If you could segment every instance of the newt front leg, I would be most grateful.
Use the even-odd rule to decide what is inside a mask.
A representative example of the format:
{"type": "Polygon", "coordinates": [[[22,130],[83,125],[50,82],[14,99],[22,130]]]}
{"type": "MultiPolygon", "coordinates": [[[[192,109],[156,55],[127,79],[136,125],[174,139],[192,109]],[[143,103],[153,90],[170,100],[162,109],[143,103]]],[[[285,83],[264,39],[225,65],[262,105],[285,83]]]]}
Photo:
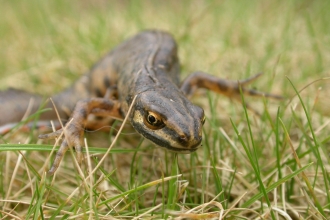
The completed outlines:
{"type": "MultiPolygon", "coordinates": [[[[246,88],[246,86],[254,81],[262,75],[262,73],[257,74],[249,78],[243,80],[235,81],[218,78],[209,74],[204,72],[199,71],[193,73],[186,78],[183,82],[180,89],[184,93],[187,98],[191,97],[195,91],[199,88],[204,88],[211,91],[215,92],[219,94],[222,94],[230,98],[240,101],[240,87],[244,95],[245,94],[252,96],[265,97],[269,98],[278,99],[283,99],[283,97],[278,95],[268,93],[264,93],[253,89],[246,88]]],[[[247,108],[253,111],[255,114],[260,114],[257,112],[246,103],[247,108]]]]}
{"type": "Polygon", "coordinates": [[[120,102],[102,98],[91,98],[78,102],[74,110],[71,118],[67,126],[59,130],[52,133],[40,135],[39,136],[40,139],[53,139],[59,137],[63,131],[64,133],[64,139],[57,153],[54,161],[52,166],[48,172],[51,176],[57,169],[65,153],[69,147],[75,147],[78,162],[81,163],[82,159],[82,149],[81,145],[84,133],[85,126],[87,122],[87,118],[89,114],[93,114],[99,116],[108,116],[113,117],[119,119],[123,119],[120,102]]]}
{"type": "Polygon", "coordinates": [[[191,74],[184,80],[181,86],[181,90],[188,98],[192,96],[196,89],[200,88],[204,88],[217,93],[222,94],[230,98],[237,98],[240,93],[239,89],[241,88],[243,93],[252,96],[264,96],[270,98],[278,99],[282,99],[283,97],[278,95],[266,93],[261,92],[253,89],[249,89],[244,86],[246,86],[254,81],[262,75],[262,73],[257,74],[251,77],[244,80],[235,81],[231,80],[222,79],[209,74],[204,72],[199,71],[191,74]]]}

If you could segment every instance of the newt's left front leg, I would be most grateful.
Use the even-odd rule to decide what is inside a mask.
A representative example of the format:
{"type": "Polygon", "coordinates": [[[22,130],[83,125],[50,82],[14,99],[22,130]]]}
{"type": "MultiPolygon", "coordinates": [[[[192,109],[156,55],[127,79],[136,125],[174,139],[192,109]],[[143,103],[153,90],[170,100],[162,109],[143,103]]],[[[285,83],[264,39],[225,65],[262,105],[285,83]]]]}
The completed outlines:
{"type": "Polygon", "coordinates": [[[277,95],[273,94],[265,93],[252,89],[245,88],[246,86],[254,81],[262,75],[262,73],[257,74],[249,78],[243,80],[235,81],[219,78],[204,72],[199,71],[193,73],[186,78],[183,82],[180,89],[188,98],[194,93],[196,89],[200,88],[204,88],[220,94],[222,94],[230,98],[237,98],[240,94],[240,87],[243,93],[252,96],[264,96],[270,98],[278,99],[282,99],[284,97],[277,95]]]}
{"type": "MultiPolygon", "coordinates": [[[[271,98],[276,99],[283,99],[283,96],[268,93],[264,93],[253,89],[246,88],[246,86],[254,81],[263,74],[261,73],[257,74],[249,78],[243,80],[237,81],[228,80],[219,78],[211,75],[204,72],[195,72],[188,76],[183,82],[180,89],[188,98],[192,96],[196,89],[200,88],[204,88],[212,91],[240,101],[240,87],[243,94],[251,96],[255,96],[271,98]]],[[[258,114],[256,111],[247,104],[246,103],[247,108],[258,114]]]]}
{"type": "MultiPolygon", "coordinates": [[[[251,96],[255,96],[271,98],[276,99],[283,99],[283,97],[278,95],[268,93],[264,93],[253,89],[246,88],[246,86],[254,81],[263,74],[261,73],[257,74],[249,78],[243,80],[235,81],[220,78],[216,77],[204,72],[194,72],[185,79],[182,84],[180,89],[184,93],[187,98],[191,97],[196,90],[196,89],[201,88],[207,89],[217,93],[222,94],[230,98],[240,101],[240,88],[244,95],[245,94],[251,96]]],[[[246,107],[247,108],[258,115],[260,114],[247,103],[245,103],[246,107]]]]}
{"type": "Polygon", "coordinates": [[[121,112],[121,107],[120,102],[102,98],[91,98],[81,101],[79,101],[75,107],[71,118],[68,123],[68,125],[61,129],[52,133],[40,135],[39,136],[40,139],[53,139],[59,137],[63,131],[64,133],[64,139],[57,153],[54,161],[52,166],[48,172],[51,176],[57,169],[65,153],[69,147],[74,147],[77,155],[77,159],[79,163],[82,161],[82,149],[81,145],[83,138],[85,126],[87,122],[87,118],[89,114],[93,114],[99,116],[108,116],[119,119],[123,119],[123,116],[121,112]]]}

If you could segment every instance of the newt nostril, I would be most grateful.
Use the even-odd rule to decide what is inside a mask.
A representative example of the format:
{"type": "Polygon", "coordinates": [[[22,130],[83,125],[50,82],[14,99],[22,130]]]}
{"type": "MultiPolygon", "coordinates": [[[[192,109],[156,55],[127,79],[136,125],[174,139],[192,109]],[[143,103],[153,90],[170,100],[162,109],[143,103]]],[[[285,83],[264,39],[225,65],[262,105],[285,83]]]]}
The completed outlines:
{"type": "Polygon", "coordinates": [[[180,135],[178,139],[180,143],[186,143],[188,140],[187,136],[185,135],[180,135]]]}

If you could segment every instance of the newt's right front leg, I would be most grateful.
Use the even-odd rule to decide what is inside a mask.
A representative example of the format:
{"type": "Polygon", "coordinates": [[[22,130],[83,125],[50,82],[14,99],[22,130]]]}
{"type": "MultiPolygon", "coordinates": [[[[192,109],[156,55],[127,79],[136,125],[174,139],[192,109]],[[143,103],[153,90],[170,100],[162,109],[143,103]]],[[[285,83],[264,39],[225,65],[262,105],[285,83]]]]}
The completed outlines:
{"type": "Polygon", "coordinates": [[[85,126],[87,122],[87,118],[89,114],[93,114],[99,116],[108,116],[119,119],[123,119],[120,102],[102,98],[91,98],[78,102],[73,112],[72,116],[67,125],[63,128],[59,130],[52,133],[40,135],[39,136],[40,139],[53,139],[59,137],[63,131],[64,133],[64,139],[57,153],[54,161],[52,166],[48,172],[51,176],[57,169],[65,153],[69,147],[74,147],[77,155],[77,159],[79,163],[82,161],[82,149],[81,145],[83,138],[85,126]]]}

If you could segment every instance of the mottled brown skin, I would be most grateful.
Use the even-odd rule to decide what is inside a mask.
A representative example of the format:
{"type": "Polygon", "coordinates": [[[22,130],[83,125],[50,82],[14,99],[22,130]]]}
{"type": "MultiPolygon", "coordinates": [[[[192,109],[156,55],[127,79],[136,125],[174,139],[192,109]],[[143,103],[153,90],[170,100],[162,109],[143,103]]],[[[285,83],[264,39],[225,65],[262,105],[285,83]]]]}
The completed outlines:
{"type": "MultiPolygon", "coordinates": [[[[255,90],[247,89],[243,87],[255,79],[260,75],[241,81],[231,81],[218,78],[203,72],[195,72],[186,78],[180,88],[179,74],[180,70],[176,43],[170,34],[160,31],[155,30],[142,32],[121,44],[103,58],[86,74],[75,83],[72,87],[53,97],[54,102],[62,118],[66,118],[71,115],[70,121],[64,128],[52,133],[38,136],[45,139],[58,137],[64,131],[65,136],[49,173],[53,174],[57,169],[64,154],[68,148],[74,146],[77,153],[78,162],[82,160],[81,145],[85,127],[88,125],[88,116],[92,114],[98,116],[110,116],[122,120],[126,115],[134,97],[137,96],[136,100],[128,117],[130,122],[137,132],[156,144],[169,150],[184,153],[194,152],[201,144],[202,138],[202,128],[205,118],[203,109],[191,103],[188,99],[197,88],[204,88],[234,98],[239,97],[240,86],[243,92],[250,95],[264,96],[274,98],[282,98],[275,95],[262,93],[255,90]],[[108,98],[113,96],[117,98],[108,98]]],[[[8,90],[0,93],[0,110],[3,114],[0,119],[0,125],[21,120],[31,97],[35,99],[31,113],[35,112],[39,108],[42,98],[38,96],[15,90],[8,90]],[[10,114],[4,108],[13,110],[10,114]]],[[[40,120],[57,119],[53,110],[41,115],[40,120]]],[[[52,108],[51,104],[47,102],[46,107],[52,108]]]]}

